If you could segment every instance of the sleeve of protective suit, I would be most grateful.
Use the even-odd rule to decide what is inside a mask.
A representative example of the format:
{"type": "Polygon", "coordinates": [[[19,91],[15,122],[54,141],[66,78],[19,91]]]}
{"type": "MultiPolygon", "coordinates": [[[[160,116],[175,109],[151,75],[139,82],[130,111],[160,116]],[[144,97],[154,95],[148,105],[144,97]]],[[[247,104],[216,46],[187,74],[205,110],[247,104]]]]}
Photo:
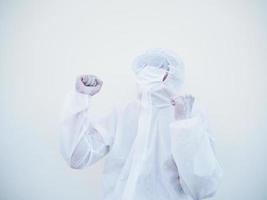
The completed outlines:
{"type": "Polygon", "coordinates": [[[173,157],[177,166],[180,179],[180,183],[185,193],[186,193],[192,197],[192,199],[197,200],[210,197],[214,195],[219,185],[222,174],[222,170],[215,156],[214,147],[214,140],[211,134],[205,115],[198,110],[194,106],[191,117],[183,120],[176,120],[170,124],[171,136],[171,145],[173,157]]]}
{"type": "Polygon", "coordinates": [[[91,110],[91,100],[92,96],[87,95],[83,94],[73,91],[68,94],[65,102],[61,118],[60,143],[60,147],[61,153],[64,158],[67,162],[69,166],[75,169],[79,169],[84,168],[91,165],[106,155],[112,145],[115,134],[116,123],[117,117],[115,109],[105,117],[94,119],[91,110]]]}

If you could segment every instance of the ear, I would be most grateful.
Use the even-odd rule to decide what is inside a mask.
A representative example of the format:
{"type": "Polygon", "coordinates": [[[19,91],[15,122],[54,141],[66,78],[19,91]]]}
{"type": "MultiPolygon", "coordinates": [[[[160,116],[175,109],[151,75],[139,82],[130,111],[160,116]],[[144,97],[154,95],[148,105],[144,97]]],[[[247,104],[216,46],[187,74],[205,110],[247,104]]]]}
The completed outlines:
{"type": "Polygon", "coordinates": [[[162,80],[163,81],[165,81],[168,76],[168,72],[167,71],[162,80]]]}

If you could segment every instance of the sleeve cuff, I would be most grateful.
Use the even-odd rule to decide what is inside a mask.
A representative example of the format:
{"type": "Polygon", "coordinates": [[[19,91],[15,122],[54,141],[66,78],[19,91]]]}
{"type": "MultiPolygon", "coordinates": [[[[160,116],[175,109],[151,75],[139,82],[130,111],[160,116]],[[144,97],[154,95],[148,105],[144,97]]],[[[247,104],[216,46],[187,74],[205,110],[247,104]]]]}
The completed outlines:
{"type": "Polygon", "coordinates": [[[170,127],[173,129],[186,129],[191,128],[195,126],[200,122],[200,118],[196,116],[194,117],[184,119],[176,120],[170,123],[170,127]]]}
{"type": "Polygon", "coordinates": [[[176,142],[177,143],[192,143],[190,142],[195,141],[198,139],[202,137],[205,132],[204,130],[203,132],[203,121],[201,117],[199,116],[194,116],[194,117],[186,119],[180,120],[175,120],[174,122],[170,123],[170,128],[171,136],[172,140],[176,142]]]}
{"type": "Polygon", "coordinates": [[[92,96],[84,94],[82,94],[76,91],[70,91],[67,95],[65,102],[63,106],[62,116],[61,119],[63,120],[68,118],[88,108],[90,104],[92,96]]]}

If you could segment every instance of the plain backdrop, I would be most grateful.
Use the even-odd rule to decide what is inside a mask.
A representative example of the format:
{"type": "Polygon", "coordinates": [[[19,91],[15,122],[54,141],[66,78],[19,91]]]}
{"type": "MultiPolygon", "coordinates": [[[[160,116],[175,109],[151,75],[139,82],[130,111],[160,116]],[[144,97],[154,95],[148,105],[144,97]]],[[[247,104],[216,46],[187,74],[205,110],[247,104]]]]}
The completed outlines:
{"type": "Polygon", "coordinates": [[[266,79],[267,71],[267,2],[258,0],[191,1],[167,0],[163,1],[134,0],[136,1],[100,0],[94,1],[42,0],[0,0],[0,87],[1,91],[0,106],[0,200],[100,200],[102,160],[86,170],[74,170],[68,167],[59,152],[59,120],[60,112],[66,93],[72,89],[76,75],[86,73],[98,75],[104,82],[102,90],[93,100],[93,106],[98,115],[102,115],[109,111],[113,105],[135,98],[135,84],[131,64],[134,57],[149,48],[162,47],[176,51],[184,60],[186,67],[186,83],[188,91],[199,98],[209,115],[216,138],[218,158],[224,170],[224,178],[216,196],[212,200],[262,200],[267,199],[266,187],[267,183],[267,158],[266,154],[267,130],[267,83],[266,79]]]}

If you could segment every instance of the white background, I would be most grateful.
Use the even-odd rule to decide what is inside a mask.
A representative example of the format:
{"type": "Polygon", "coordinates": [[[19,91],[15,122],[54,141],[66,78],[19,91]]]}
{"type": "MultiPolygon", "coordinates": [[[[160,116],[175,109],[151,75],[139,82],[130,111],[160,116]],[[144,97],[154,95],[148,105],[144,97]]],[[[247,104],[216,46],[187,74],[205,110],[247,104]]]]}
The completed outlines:
{"type": "Polygon", "coordinates": [[[134,76],[131,70],[131,62],[134,57],[148,48],[162,47],[174,50],[182,56],[186,65],[186,82],[188,90],[198,97],[207,110],[216,136],[218,157],[224,169],[224,178],[217,195],[212,199],[225,200],[267,200],[266,144],[267,140],[267,83],[266,79],[267,71],[267,28],[266,1],[237,1],[233,0],[217,1],[176,1],[172,0],[158,1],[122,1],[112,0],[84,1],[42,0],[7,1],[0,0],[0,87],[1,91],[0,106],[1,123],[0,128],[0,199],[7,200],[73,200],[99,200],[102,161],[86,170],[78,171],[69,168],[59,154],[59,120],[60,110],[66,93],[72,88],[76,74],[85,73],[97,74],[105,83],[100,94],[94,97],[94,108],[99,114],[103,114],[110,109],[115,102],[127,100],[135,96],[134,76]]]}

